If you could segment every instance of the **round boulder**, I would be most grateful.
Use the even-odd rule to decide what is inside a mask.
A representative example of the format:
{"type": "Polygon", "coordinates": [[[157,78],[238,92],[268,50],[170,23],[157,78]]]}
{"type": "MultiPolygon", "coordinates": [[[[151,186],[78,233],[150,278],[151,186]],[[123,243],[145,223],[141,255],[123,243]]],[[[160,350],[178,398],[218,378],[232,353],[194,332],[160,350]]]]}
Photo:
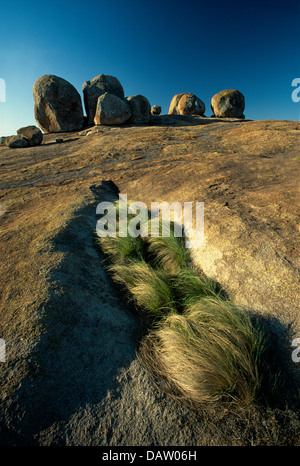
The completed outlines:
{"type": "Polygon", "coordinates": [[[94,119],[94,123],[97,125],[103,124],[104,125],[115,125],[122,124],[129,120],[132,114],[131,108],[127,102],[120,98],[114,95],[107,92],[99,97],[98,98],[97,105],[94,119]]]}
{"type": "Polygon", "coordinates": [[[198,115],[202,116],[205,112],[205,106],[204,102],[195,95],[191,93],[182,93],[174,96],[171,102],[169,110],[169,114],[188,115],[198,115]]]}
{"type": "Polygon", "coordinates": [[[147,98],[141,95],[133,95],[135,96],[130,96],[125,99],[129,104],[131,108],[132,114],[131,118],[129,119],[128,123],[133,124],[146,124],[150,122],[151,116],[151,106],[147,98]]]}
{"type": "Polygon", "coordinates": [[[31,126],[23,127],[17,130],[17,134],[22,136],[23,137],[28,141],[28,145],[31,146],[35,146],[41,144],[43,139],[43,135],[40,129],[33,125],[31,126]]]}
{"type": "Polygon", "coordinates": [[[122,86],[117,78],[113,76],[101,74],[93,78],[92,80],[84,82],[82,87],[84,99],[84,103],[87,116],[88,125],[93,125],[97,106],[97,102],[99,97],[107,92],[116,96],[120,98],[120,99],[124,99],[124,91],[122,86]]]}
{"type": "Polygon", "coordinates": [[[151,114],[154,115],[160,115],[161,111],[161,107],[157,105],[153,105],[151,108],[151,114]]]}
{"type": "Polygon", "coordinates": [[[224,90],[214,95],[211,100],[211,108],[215,116],[221,117],[244,118],[243,114],[245,106],[245,99],[243,95],[240,91],[232,89],[234,90],[224,90]]]}
{"type": "Polygon", "coordinates": [[[81,129],[83,125],[83,112],[81,98],[78,92],[72,84],[62,78],[48,74],[39,78],[33,85],[34,109],[34,115],[38,125],[43,131],[48,133],[55,132],[62,132],[75,131],[81,129]]]}

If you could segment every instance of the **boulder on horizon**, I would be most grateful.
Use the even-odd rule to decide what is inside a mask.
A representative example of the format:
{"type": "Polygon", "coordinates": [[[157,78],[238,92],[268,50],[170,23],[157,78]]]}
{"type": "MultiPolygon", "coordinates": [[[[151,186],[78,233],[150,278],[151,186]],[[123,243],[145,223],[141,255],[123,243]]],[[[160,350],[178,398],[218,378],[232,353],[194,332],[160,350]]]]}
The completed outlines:
{"type": "Polygon", "coordinates": [[[146,124],[150,122],[151,116],[151,106],[148,100],[145,96],[138,94],[139,95],[130,96],[125,99],[130,105],[132,111],[132,115],[128,121],[128,123],[133,124],[146,124]]]}
{"type": "Polygon", "coordinates": [[[129,104],[124,100],[114,95],[107,92],[102,95],[98,97],[97,105],[94,119],[94,123],[97,125],[103,124],[104,125],[115,125],[122,124],[129,120],[132,114],[131,108],[129,104]]]}
{"type": "Polygon", "coordinates": [[[168,114],[189,115],[198,115],[202,116],[205,112],[205,106],[204,102],[195,95],[191,93],[182,93],[180,94],[176,94],[172,99],[169,110],[168,114]]]}
{"type": "Polygon", "coordinates": [[[96,112],[97,104],[99,97],[107,92],[116,96],[120,98],[120,99],[124,99],[124,91],[122,85],[116,77],[108,75],[100,74],[89,81],[85,81],[82,86],[83,93],[84,99],[84,103],[87,116],[87,121],[88,125],[93,125],[96,112]]]}
{"type": "Polygon", "coordinates": [[[161,106],[155,105],[154,104],[151,108],[151,114],[154,115],[160,115],[161,111],[161,106]]]}
{"type": "Polygon", "coordinates": [[[211,108],[215,116],[220,117],[244,118],[245,100],[244,95],[240,91],[233,89],[230,90],[226,89],[214,95],[211,100],[211,108]]]}
{"type": "Polygon", "coordinates": [[[33,85],[34,109],[34,115],[38,125],[45,133],[58,132],[63,132],[74,131],[82,129],[83,123],[83,109],[80,95],[73,85],[64,79],[50,74],[48,74],[39,78],[33,85]]]}

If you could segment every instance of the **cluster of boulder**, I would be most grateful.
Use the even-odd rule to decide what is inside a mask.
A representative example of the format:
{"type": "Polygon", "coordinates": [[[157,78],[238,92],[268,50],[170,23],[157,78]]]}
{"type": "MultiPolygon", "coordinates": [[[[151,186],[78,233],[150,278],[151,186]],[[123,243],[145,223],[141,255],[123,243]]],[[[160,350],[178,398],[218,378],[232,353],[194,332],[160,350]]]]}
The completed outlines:
{"type": "Polygon", "coordinates": [[[29,126],[23,127],[17,130],[17,134],[15,135],[0,138],[0,144],[5,145],[12,148],[19,148],[36,146],[42,143],[43,139],[43,134],[41,130],[37,127],[33,125],[29,126]]]}
{"type": "MultiPolygon", "coordinates": [[[[158,104],[151,107],[147,98],[141,94],[125,97],[124,90],[119,80],[113,76],[101,74],[88,81],[84,82],[82,88],[84,105],[87,117],[84,116],[81,96],[72,84],[62,78],[50,74],[40,77],[33,85],[34,109],[34,116],[40,128],[47,132],[57,132],[76,131],[81,129],[85,126],[100,125],[147,124],[151,119],[151,115],[158,115],[162,112],[158,104]]],[[[225,90],[213,96],[211,106],[214,116],[221,117],[228,117],[243,118],[245,103],[244,96],[237,90],[225,90]]],[[[203,116],[205,112],[205,103],[192,93],[184,93],[173,96],[168,114],[193,115],[203,116]]]]}
{"type": "MultiPolygon", "coordinates": [[[[161,107],[157,105],[151,107],[147,98],[143,95],[125,96],[123,87],[116,77],[102,74],[95,77],[89,81],[85,81],[82,87],[84,104],[86,116],[84,116],[82,101],[80,95],[73,85],[64,79],[51,74],[47,74],[37,79],[33,86],[34,108],[34,116],[39,128],[32,126],[21,128],[17,131],[17,135],[1,138],[0,143],[12,147],[26,147],[40,144],[44,138],[40,128],[46,133],[77,131],[89,126],[98,125],[147,124],[151,119],[151,115],[160,115],[161,107]]],[[[211,100],[211,108],[213,112],[213,116],[220,117],[244,118],[245,98],[238,90],[224,90],[213,96],[211,100]]],[[[182,93],[174,96],[170,105],[168,114],[183,115],[194,115],[205,116],[205,105],[203,101],[192,93],[182,93]]]]}
{"type": "MultiPolygon", "coordinates": [[[[214,95],[211,100],[211,109],[213,113],[213,116],[217,117],[244,118],[245,99],[243,95],[240,91],[233,89],[229,90],[224,90],[214,95]]],[[[182,93],[174,96],[171,102],[169,110],[169,114],[190,115],[197,115],[204,116],[205,110],[205,106],[204,102],[192,93],[182,93]]]]}
{"type": "Polygon", "coordinates": [[[81,130],[84,126],[97,125],[117,125],[126,123],[133,124],[140,124],[149,123],[151,116],[151,107],[147,98],[141,95],[136,95],[125,98],[123,87],[117,78],[113,76],[101,74],[89,81],[85,81],[82,87],[86,117],[84,117],[81,96],[72,84],[62,78],[52,75],[45,75],[41,77],[35,82],[33,87],[34,107],[34,116],[39,126],[45,132],[63,132],[81,130]]]}

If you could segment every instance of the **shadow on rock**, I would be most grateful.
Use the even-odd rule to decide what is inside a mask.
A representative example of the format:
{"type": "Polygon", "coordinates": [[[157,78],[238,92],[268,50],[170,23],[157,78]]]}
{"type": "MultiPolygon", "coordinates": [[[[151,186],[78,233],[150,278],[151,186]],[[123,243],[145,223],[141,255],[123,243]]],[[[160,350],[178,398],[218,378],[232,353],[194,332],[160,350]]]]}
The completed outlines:
{"type": "Polygon", "coordinates": [[[50,278],[50,298],[40,309],[43,331],[39,342],[30,358],[29,362],[31,369],[17,393],[17,401],[11,409],[14,427],[20,434],[10,436],[10,443],[31,445],[37,443],[34,439],[41,431],[46,429],[54,423],[66,422],[77,410],[91,404],[99,403],[105,396],[107,391],[115,388],[115,380],[119,370],[130,364],[135,358],[139,337],[139,327],[114,290],[99,259],[98,253],[94,246],[93,235],[96,224],[96,203],[90,203],[76,212],[64,231],[58,234],[53,241],[53,250],[64,252],[64,258],[57,269],[52,271],[50,278]]]}

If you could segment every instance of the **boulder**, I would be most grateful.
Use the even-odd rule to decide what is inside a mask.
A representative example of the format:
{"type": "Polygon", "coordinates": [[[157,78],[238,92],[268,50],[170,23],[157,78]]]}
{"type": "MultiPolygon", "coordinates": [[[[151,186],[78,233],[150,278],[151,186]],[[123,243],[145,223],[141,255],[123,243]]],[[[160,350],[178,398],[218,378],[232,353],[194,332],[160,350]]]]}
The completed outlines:
{"type": "Polygon", "coordinates": [[[93,78],[92,80],[84,82],[82,88],[83,91],[85,108],[87,116],[87,121],[88,125],[93,125],[96,111],[98,98],[102,95],[107,92],[116,96],[124,100],[124,91],[122,86],[117,78],[113,76],[101,74],[93,78]]]}
{"type": "Polygon", "coordinates": [[[157,105],[155,105],[151,107],[151,114],[154,115],[160,115],[161,111],[161,107],[157,105]]]}
{"type": "Polygon", "coordinates": [[[45,133],[54,132],[62,132],[75,131],[83,128],[83,112],[81,98],[78,92],[72,84],[62,78],[49,74],[41,77],[34,83],[33,90],[33,95],[35,103],[34,110],[34,115],[38,125],[45,133]]]}
{"type": "Polygon", "coordinates": [[[204,115],[205,109],[205,105],[203,101],[193,94],[191,93],[185,93],[181,98],[178,103],[178,106],[179,114],[184,115],[200,115],[200,116],[204,115]]]}
{"type": "Polygon", "coordinates": [[[236,90],[224,90],[212,96],[211,103],[211,108],[215,116],[219,117],[223,117],[244,118],[243,112],[245,107],[245,99],[243,95],[240,91],[236,90]]]}
{"type": "Polygon", "coordinates": [[[27,140],[29,146],[35,146],[41,144],[43,139],[43,135],[40,129],[33,125],[31,126],[23,127],[17,130],[17,134],[23,137],[27,140]]]}
{"type": "Polygon", "coordinates": [[[2,136],[4,137],[0,137],[0,145],[5,145],[6,144],[6,140],[9,138],[6,136],[2,136]]]}
{"type": "Polygon", "coordinates": [[[185,94],[182,93],[174,95],[171,101],[168,114],[179,114],[178,107],[177,109],[180,98],[185,94]]]}
{"type": "Polygon", "coordinates": [[[106,125],[115,125],[122,124],[129,120],[132,114],[131,107],[127,102],[120,98],[114,95],[107,92],[98,98],[94,121],[97,126],[101,124],[106,125]]]}
{"type": "Polygon", "coordinates": [[[190,115],[204,115],[205,110],[205,106],[204,102],[195,95],[191,93],[182,93],[174,96],[171,102],[169,110],[169,114],[190,115]]]}
{"type": "Polygon", "coordinates": [[[151,107],[149,102],[147,98],[141,95],[133,95],[135,96],[130,96],[125,99],[130,105],[132,111],[132,115],[128,122],[132,124],[146,124],[150,121],[151,117],[151,107]]]}
{"type": "Polygon", "coordinates": [[[5,141],[5,145],[11,148],[23,148],[29,146],[29,144],[26,138],[20,135],[15,135],[8,137],[5,141]]]}

